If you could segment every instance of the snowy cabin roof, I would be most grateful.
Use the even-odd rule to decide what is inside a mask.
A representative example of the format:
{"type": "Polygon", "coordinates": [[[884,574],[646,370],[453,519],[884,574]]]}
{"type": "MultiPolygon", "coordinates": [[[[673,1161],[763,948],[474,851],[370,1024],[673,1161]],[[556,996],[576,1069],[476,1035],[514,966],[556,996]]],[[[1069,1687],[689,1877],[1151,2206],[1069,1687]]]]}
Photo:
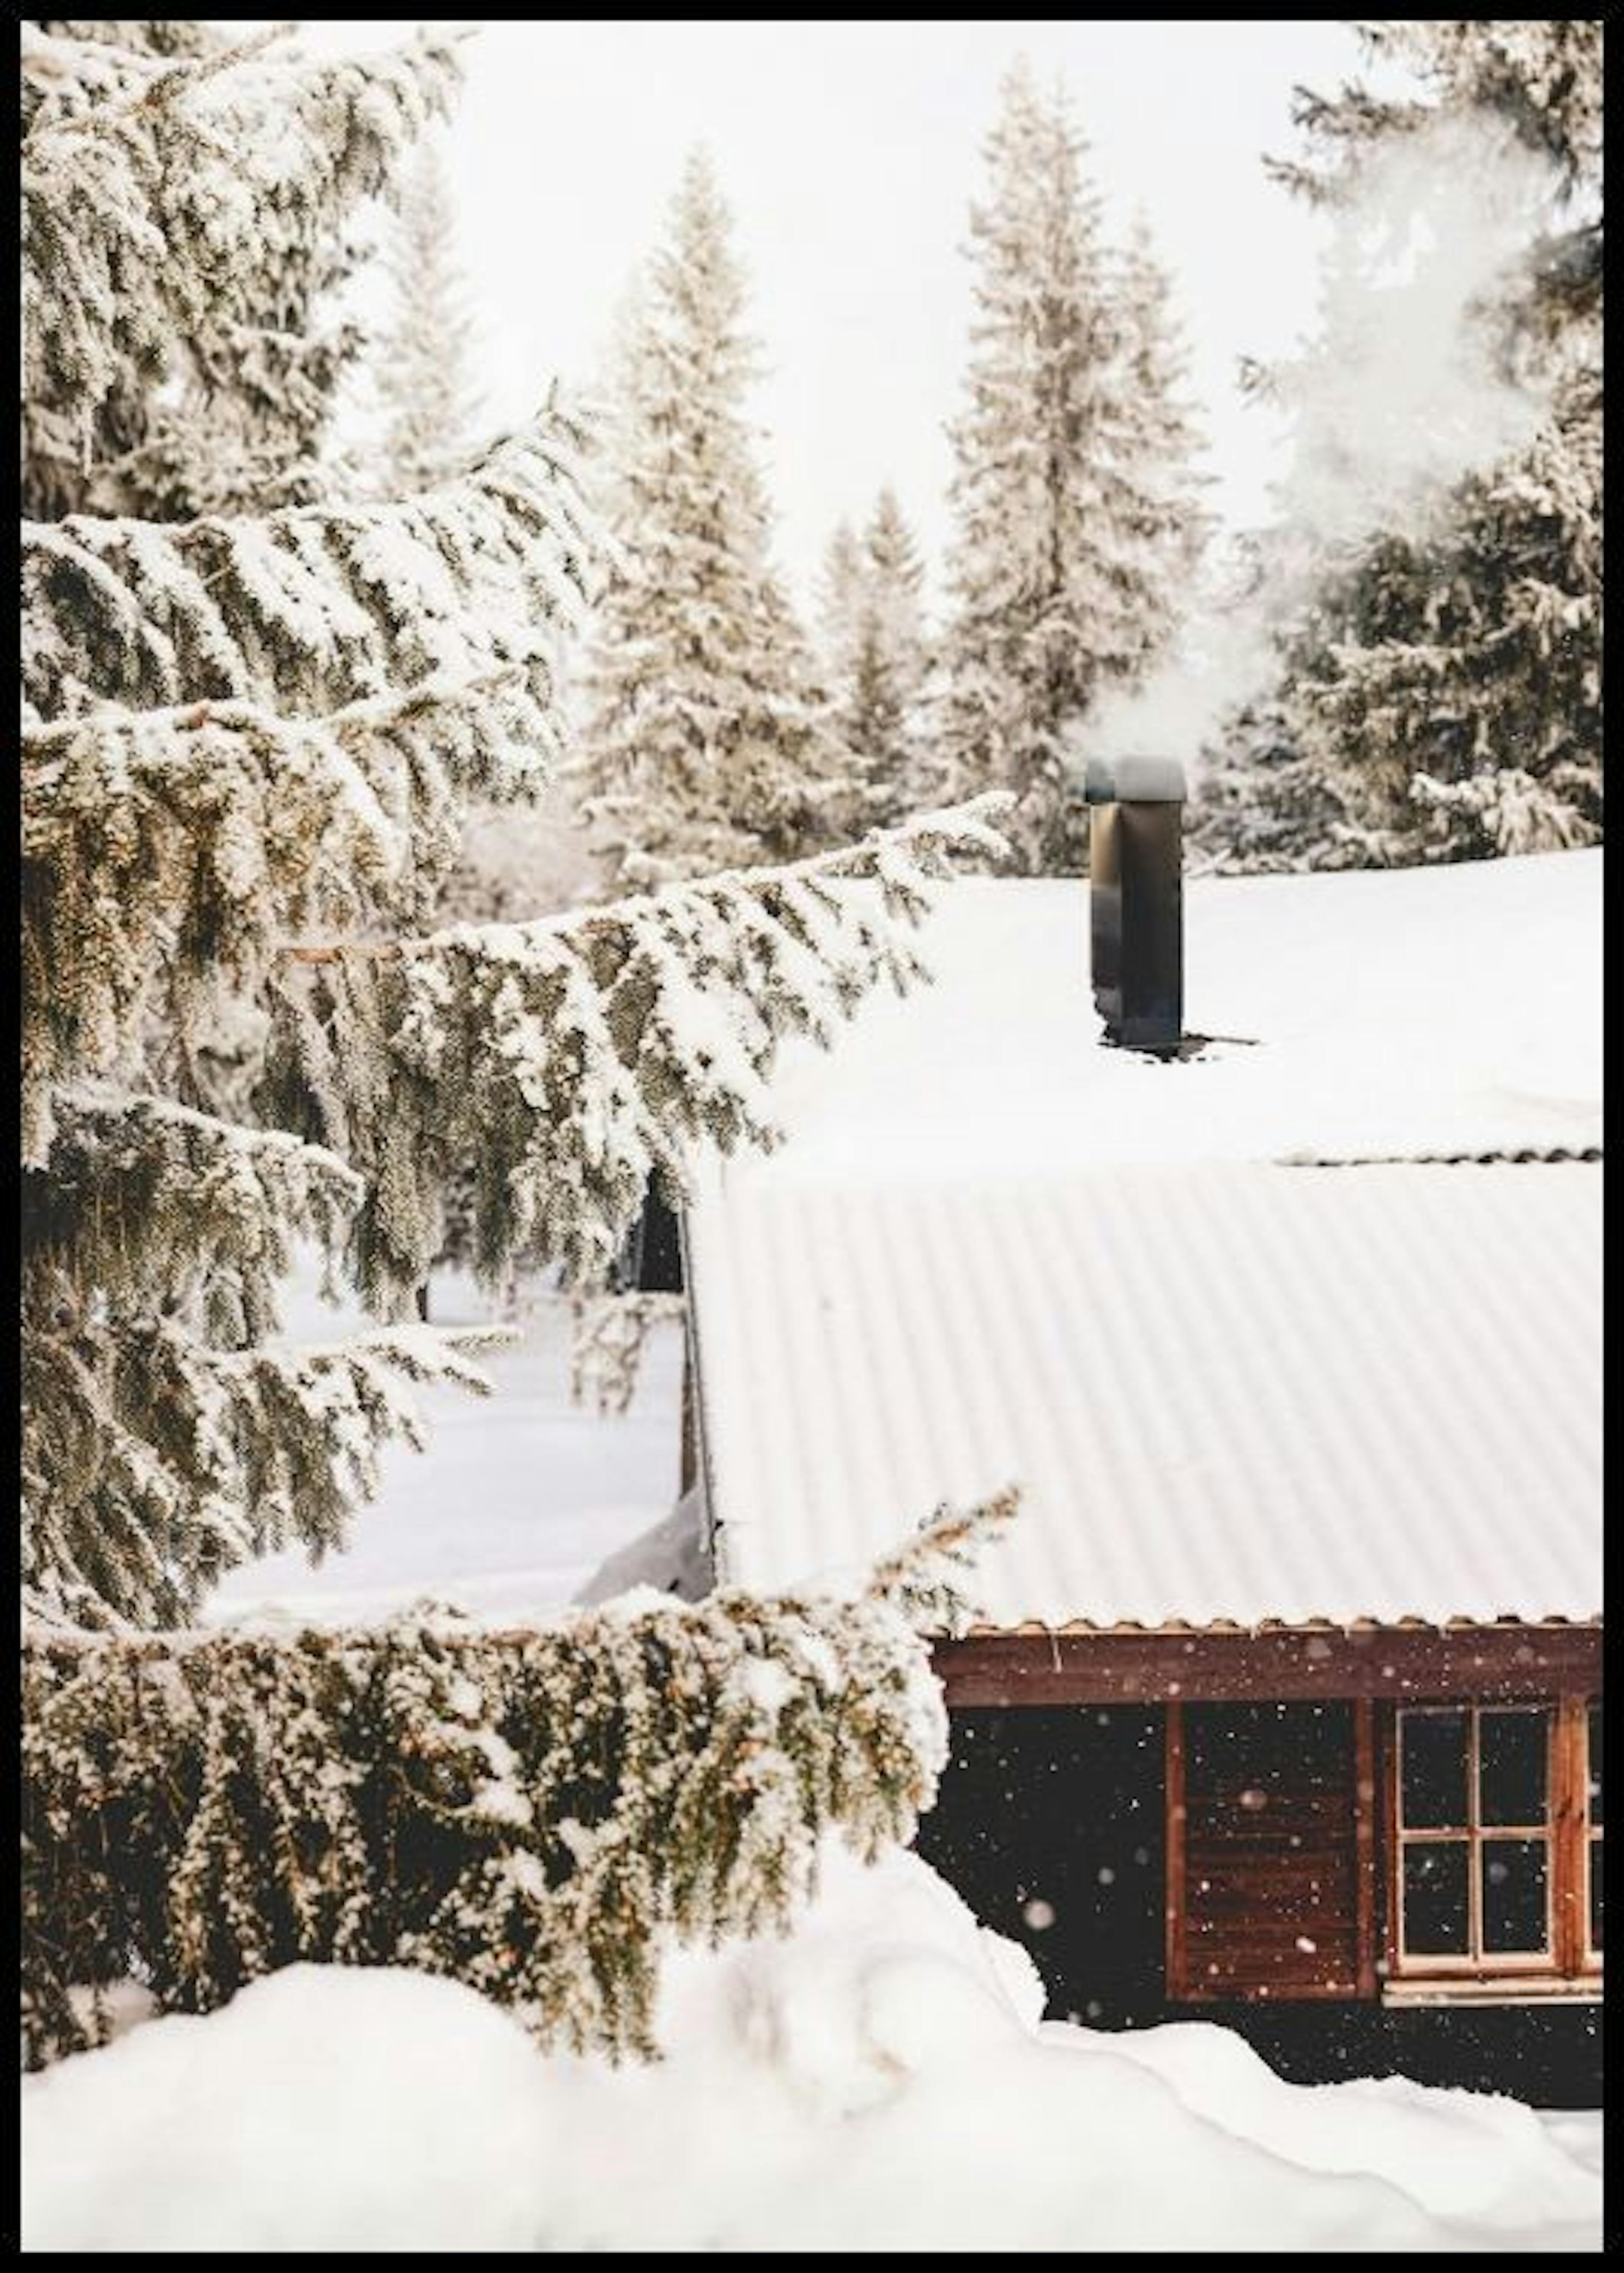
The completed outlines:
{"type": "Polygon", "coordinates": [[[1592,1617],[1600,1610],[1600,861],[1586,851],[1420,871],[1197,881],[1186,885],[1186,1030],[1217,1037],[1200,1056],[1168,1064],[1104,1047],[1089,986],[1087,887],[1076,882],[963,881],[946,890],[921,941],[937,984],[867,1008],[832,1051],[787,1060],[775,1089],[789,1144],[707,1172],[687,1220],[706,1480],[719,1579],[765,1590],[849,1582],[943,1499],[960,1505],[1018,1482],[1022,1515],[983,1564],[984,1621],[998,1625],[1592,1617]]]}

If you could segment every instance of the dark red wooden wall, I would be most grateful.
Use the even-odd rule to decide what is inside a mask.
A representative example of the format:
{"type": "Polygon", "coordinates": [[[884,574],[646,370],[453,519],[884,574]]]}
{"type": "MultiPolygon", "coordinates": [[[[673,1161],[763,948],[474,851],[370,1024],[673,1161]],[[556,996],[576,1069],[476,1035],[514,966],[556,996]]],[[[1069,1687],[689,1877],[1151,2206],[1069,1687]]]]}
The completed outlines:
{"type": "Polygon", "coordinates": [[[1168,1714],[1168,1990],[1175,2000],[1351,1998],[1373,1992],[1373,1927],[1362,1865],[1356,1710],[1350,1701],[1175,1706],[1168,1714]]]}

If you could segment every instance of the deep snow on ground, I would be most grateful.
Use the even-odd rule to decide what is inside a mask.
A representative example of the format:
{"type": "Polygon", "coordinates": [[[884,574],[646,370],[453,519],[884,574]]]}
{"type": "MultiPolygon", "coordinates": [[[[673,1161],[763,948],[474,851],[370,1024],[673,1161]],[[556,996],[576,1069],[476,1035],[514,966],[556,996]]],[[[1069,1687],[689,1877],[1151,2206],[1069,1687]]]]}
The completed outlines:
{"type": "MultiPolygon", "coordinates": [[[[426,1454],[400,1443],[385,1449],[380,1494],[355,1514],[349,1547],[314,1567],[298,1549],[268,1557],[228,1574],[205,1612],[210,1619],[288,1616],[316,1624],[368,1617],[431,1595],[481,1615],[549,1614],[568,1604],[607,1557],[670,1513],[677,1494],[682,1332],[675,1324],[651,1329],[636,1394],[625,1417],[604,1419],[569,1399],[571,1325],[567,1305],[535,1292],[526,1298],[515,1344],[476,1357],[495,1393],[483,1399],[448,1387],[412,1392],[430,1430],[426,1454]]],[[[327,1307],[316,1293],[317,1268],[308,1262],[290,1288],[283,1324],[289,1339],[328,1340],[368,1324],[358,1311],[327,1307]]],[[[437,1327],[490,1321],[497,1308],[456,1274],[438,1273],[432,1285],[430,1323],[437,1327]]]]}
{"type": "Polygon", "coordinates": [[[790,1939],[675,1956],[661,1994],[662,2064],[619,2069],[537,2052],[513,2020],[460,1986],[402,1971],[297,1967],[251,1987],[219,2014],[152,2021],[24,2084],[24,2245],[27,2249],[766,2249],[816,2248],[1586,2249],[1600,2244],[1599,2118],[1542,2119],[1516,2103],[1385,2080],[1306,2089],[1283,2083],[1232,2033],[1200,2022],[1112,2037],[1038,2020],[1042,1993],[1025,1953],[986,1932],[918,1858],[894,1853],[872,1872],[831,1853],[821,1896],[790,1939]]]}

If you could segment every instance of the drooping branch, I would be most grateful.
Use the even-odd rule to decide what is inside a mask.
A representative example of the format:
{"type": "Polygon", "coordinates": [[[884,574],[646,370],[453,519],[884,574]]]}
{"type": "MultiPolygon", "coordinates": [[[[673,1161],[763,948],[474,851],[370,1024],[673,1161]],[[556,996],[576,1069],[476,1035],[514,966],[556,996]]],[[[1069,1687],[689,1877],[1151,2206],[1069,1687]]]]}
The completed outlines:
{"type": "Polygon", "coordinates": [[[278,1290],[291,1267],[296,1240],[311,1241],[331,1260],[340,1252],[365,1189],[359,1176],[334,1154],[281,1132],[240,1127],[157,1098],[90,1089],[70,1093],[61,1102],[52,1144],[43,1168],[25,1172],[21,1216],[24,1319],[37,1325],[58,1305],[49,1289],[53,1273],[94,1291],[97,1302],[146,1315],[181,1309],[195,1292],[210,1339],[236,1347],[278,1331],[278,1290]]]}
{"type": "Polygon", "coordinates": [[[695,1152],[778,1141],[767,1078],[782,1037],[797,1032],[827,1046],[835,1024],[884,980],[902,989],[924,974],[905,933],[927,911],[932,883],[967,862],[1002,857],[1003,840],[990,823],[1008,800],[996,793],[805,863],[718,877],[581,913],[525,926],[459,926],[385,954],[341,953],[316,966],[291,962],[278,979],[266,1117],[331,1145],[363,1169],[370,1192],[357,1227],[358,1270],[369,1301],[398,1315],[438,1249],[443,1196],[453,1177],[471,1160],[474,1265],[492,1281],[516,1254],[557,1262],[571,1284],[602,1279],[655,1175],[674,1197],[686,1192],[695,1152]]]}
{"type": "Polygon", "coordinates": [[[465,1354],[506,1338],[498,1329],[441,1335],[419,1327],[370,1333],[335,1346],[212,1347],[168,1315],[106,1317],[64,1272],[35,1274],[45,1317],[33,1320],[24,1344],[24,1600],[28,1614],[51,1625],[160,1627],[185,1622],[218,1577],[251,1557],[296,1542],[318,1555],[342,1545],[348,1514],[378,1488],[379,1446],[394,1436],[422,1448],[422,1426],[404,1384],[446,1380],[483,1393],[489,1386],[465,1354]]]}
{"type": "Polygon", "coordinates": [[[945,1553],[960,1564],[1007,1519],[1005,1500],[938,1523],[887,1563],[856,1600],[717,1594],[699,1604],[577,1613],[553,1628],[494,1634],[442,1614],[360,1631],[33,1642],[25,1661],[25,2032],[33,2066],[94,2039],[76,1989],[141,1969],[164,2007],[206,2012],[258,1975],[300,1960],[413,1966],[458,1979],[508,2006],[542,2043],[649,2056],[659,1944],[781,1929],[815,1885],[819,1840],[832,1830],[864,1857],[909,1834],[947,1759],[947,1719],[924,1632],[910,1610],[945,1553]]]}
{"type": "Polygon", "coordinates": [[[540,747],[557,747],[556,646],[590,593],[599,543],[579,489],[580,427],[555,406],[529,427],[498,442],[466,476],[414,499],[383,505],[292,508],[254,520],[213,515],[176,525],[74,516],[23,526],[24,695],[37,719],[54,720],[115,705],[143,709],[242,701],[303,719],[438,680],[460,681],[520,667],[540,747]]]}
{"type": "Polygon", "coordinates": [[[24,1063],[26,1158],[37,1163],[49,1142],[52,1092],[62,1083],[125,1070],[137,1078],[155,1014],[182,1046],[225,993],[254,994],[278,942],[309,926],[363,926],[421,920],[457,851],[459,798],[473,791],[495,799],[535,796],[550,774],[521,671],[453,686],[433,680],[403,696],[354,704],[320,721],[282,720],[244,703],[195,704],[182,709],[90,715],[23,732],[24,1063]]]}

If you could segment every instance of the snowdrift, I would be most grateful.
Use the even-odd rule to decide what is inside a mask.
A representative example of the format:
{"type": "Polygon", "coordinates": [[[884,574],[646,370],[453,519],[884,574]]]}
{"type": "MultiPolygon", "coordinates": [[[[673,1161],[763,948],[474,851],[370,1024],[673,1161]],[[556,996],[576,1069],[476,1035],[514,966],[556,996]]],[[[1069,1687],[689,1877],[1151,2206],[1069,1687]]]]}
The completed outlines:
{"type": "Polygon", "coordinates": [[[894,1854],[871,1871],[831,1850],[820,1895],[790,1939],[670,1957],[660,1999],[661,2064],[618,2069],[538,2053],[514,2022],[458,1985],[403,1971],[297,1967],[253,1985],[213,2017],[153,2020],[24,2084],[25,2247],[31,2249],[1212,2249],[1590,2248],[1600,2245],[1599,2123],[1575,2118],[1549,2122],[1517,2103],[1385,2081],[1293,2088],[1224,2029],[1192,2022],[1122,2037],[1040,2022],[1042,1992],[1026,1954],[988,1932],[917,1857],[894,1854]]]}

